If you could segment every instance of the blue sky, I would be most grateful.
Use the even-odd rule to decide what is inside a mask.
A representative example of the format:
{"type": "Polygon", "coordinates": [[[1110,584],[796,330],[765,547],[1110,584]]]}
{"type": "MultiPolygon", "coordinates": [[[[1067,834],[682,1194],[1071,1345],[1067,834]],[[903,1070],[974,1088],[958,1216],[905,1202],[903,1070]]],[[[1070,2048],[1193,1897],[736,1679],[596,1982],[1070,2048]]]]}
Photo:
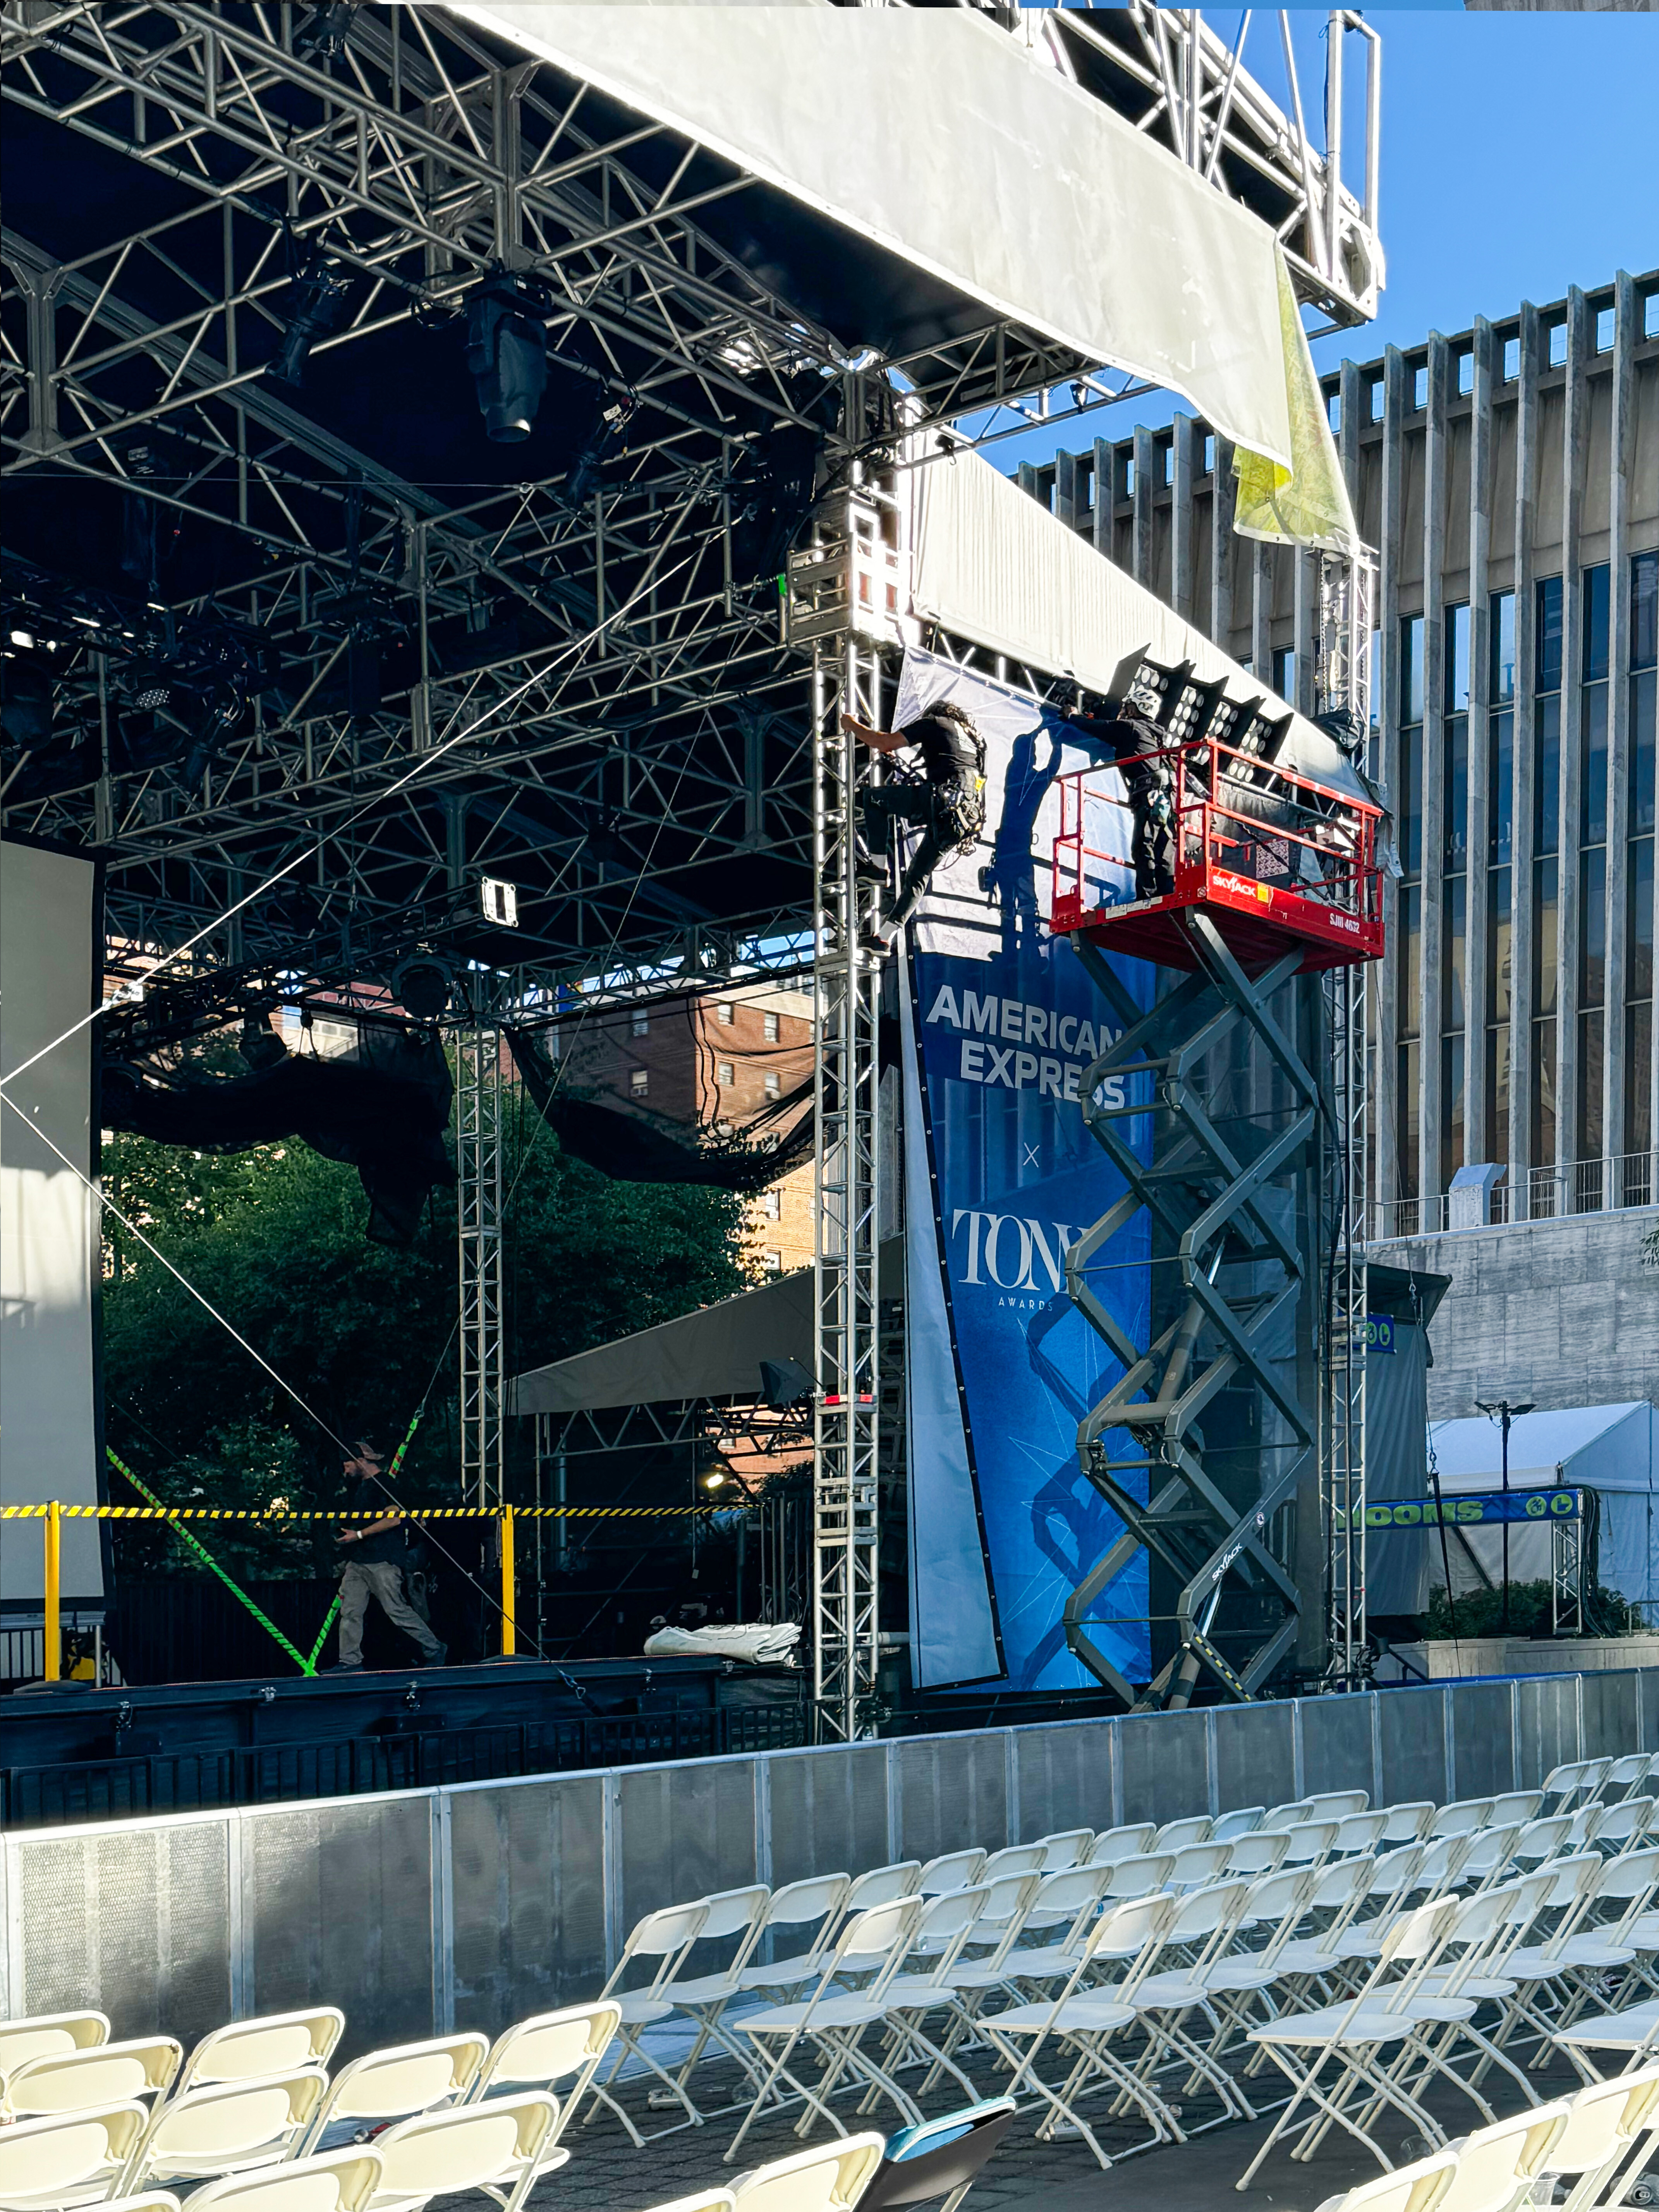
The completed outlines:
{"type": "MultiPolygon", "coordinates": [[[[1468,329],[1476,313],[1495,319],[1512,313],[1523,296],[1540,304],[1562,297],[1571,282],[1589,288],[1607,282],[1620,266],[1637,274],[1659,263],[1659,195],[1654,154],[1659,106],[1659,22],[1644,14],[1464,13],[1457,0],[1435,7],[1369,9],[1383,39],[1382,227],[1389,277],[1376,323],[1314,342],[1316,367],[1376,357],[1385,343],[1418,344],[1431,327],[1449,334],[1468,329]]],[[[987,448],[1000,468],[1080,447],[1095,436],[1123,437],[1135,421],[1164,423],[1182,403],[1159,396],[987,448]]],[[[1290,109],[1275,13],[1255,10],[1245,40],[1244,64],[1287,112],[1290,109]]],[[[1324,10],[1304,9],[1293,16],[1297,72],[1309,112],[1322,108],[1324,10]]],[[[1224,38],[1234,37],[1239,14],[1216,9],[1206,18],[1224,38]]],[[[1358,91],[1358,40],[1349,39],[1348,87],[1358,91]]],[[[1363,118],[1355,113],[1347,127],[1355,146],[1363,118]]]]}

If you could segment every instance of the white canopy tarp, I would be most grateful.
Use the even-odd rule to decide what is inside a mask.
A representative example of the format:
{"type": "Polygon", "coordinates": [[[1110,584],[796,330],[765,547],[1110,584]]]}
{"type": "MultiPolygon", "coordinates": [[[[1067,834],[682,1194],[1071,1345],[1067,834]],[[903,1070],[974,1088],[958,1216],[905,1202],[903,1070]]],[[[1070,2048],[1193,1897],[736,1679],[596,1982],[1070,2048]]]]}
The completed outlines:
{"type": "Polygon", "coordinates": [[[1069,346],[1089,362],[1118,367],[1188,397],[1220,434],[1268,465],[1245,478],[1257,526],[1271,532],[1300,518],[1297,535],[1340,536],[1353,525],[1308,351],[1273,230],[1045,62],[1046,50],[999,29],[972,10],[731,6],[616,7],[537,0],[462,0],[451,11],[589,82],[989,307],[1069,346]]]}
{"type": "MultiPolygon", "coordinates": [[[[1226,696],[1237,702],[1267,698],[1269,714],[1292,711],[1211,641],[976,453],[958,450],[948,459],[932,459],[912,470],[914,561],[912,593],[916,613],[1036,671],[1071,675],[1092,690],[1120,697],[1127,689],[1143,655],[1164,667],[1189,664],[1198,683],[1222,682],[1226,696]]],[[[1278,762],[1361,801],[1376,798],[1329,733],[1297,714],[1278,762]]]]}
{"type": "MultiPolygon", "coordinates": [[[[1648,1401],[1522,1414],[1511,1424],[1509,1456],[1510,1488],[1525,1491],[1564,1485],[1592,1490],[1601,1500],[1598,1578],[1629,1600],[1648,1603],[1659,1597],[1659,1526],[1656,1525],[1655,1408],[1648,1401]]],[[[1499,1490],[1502,1478],[1502,1437],[1498,1423],[1483,1415],[1431,1425],[1430,1439],[1443,1493],[1453,1496],[1499,1490]]],[[[1513,1581],[1540,1579],[1549,1575],[1551,1533],[1547,1526],[1523,1523],[1510,1525],[1510,1574],[1513,1581]]],[[[1490,1580],[1501,1573],[1502,1528],[1485,1526],[1458,1530],[1490,1580]]],[[[1426,1543],[1431,1581],[1444,1583],[1437,1538],[1389,1534],[1377,1541],[1426,1543]]],[[[1478,1582],[1460,1545],[1451,1547],[1454,1593],[1478,1582]]]]}

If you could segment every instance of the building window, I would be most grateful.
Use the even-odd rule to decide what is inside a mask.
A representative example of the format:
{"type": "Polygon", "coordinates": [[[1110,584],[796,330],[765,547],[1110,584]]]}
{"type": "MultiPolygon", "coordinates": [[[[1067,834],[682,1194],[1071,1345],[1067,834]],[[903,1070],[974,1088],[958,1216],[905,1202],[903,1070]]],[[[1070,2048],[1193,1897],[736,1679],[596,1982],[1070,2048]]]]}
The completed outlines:
{"type": "Polygon", "coordinates": [[[727,1061],[719,1061],[716,1066],[716,1074],[717,1081],[720,1085],[728,1087],[732,1085],[734,1079],[734,1073],[733,1063],[727,1061]]]}
{"type": "Polygon", "coordinates": [[[781,1032],[781,1016],[775,1011],[767,1011],[763,1016],[763,1035],[766,1042],[775,1043],[780,1041],[781,1032]]]}
{"type": "Polygon", "coordinates": [[[1412,411],[1423,411],[1426,407],[1428,392],[1429,373],[1426,364],[1415,368],[1413,374],[1412,394],[1412,411]]]}
{"type": "Polygon", "coordinates": [[[1632,563],[1631,639],[1630,818],[1632,831],[1648,832],[1655,828],[1656,766],[1656,695],[1659,686],[1659,551],[1639,555],[1632,563]]]}
{"type": "Polygon", "coordinates": [[[1474,356],[1472,349],[1461,351],[1456,357],[1455,368],[1456,371],[1455,388],[1459,396],[1466,396],[1473,392],[1474,376],[1474,356]]]}
{"type": "Polygon", "coordinates": [[[762,1198],[763,1212],[765,1218],[775,1221],[781,1219],[781,1192],[775,1185],[764,1191],[762,1198]]]}
{"type": "Polygon", "coordinates": [[[1504,338],[1502,349],[1501,380],[1505,383],[1511,383],[1518,380],[1520,360],[1520,340],[1518,335],[1504,338]]]}
{"type": "Polygon", "coordinates": [[[763,1263],[766,1273],[776,1274],[782,1272],[782,1255],[780,1250],[768,1250],[763,1255],[763,1263]]]}
{"type": "Polygon", "coordinates": [[[1489,602],[1490,663],[1488,689],[1487,758],[1488,787],[1487,853],[1490,865],[1506,864],[1511,857],[1514,760],[1515,640],[1515,604],[1513,592],[1493,593],[1489,602]]]}
{"type": "Polygon", "coordinates": [[[630,1035],[635,1038],[646,1036],[649,1030],[649,1015],[645,1010],[634,1010],[630,1016],[630,1035]]]}
{"type": "Polygon", "coordinates": [[[648,1096],[649,1085],[649,1072],[643,1068],[635,1068],[630,1072],[629,1081],[630,1096],[636,1099],[648,1096]]]}
{"type": "Polygon", "coordinates": [[[1281,699],[1294,705],[1297,678],[1296,653],[1293,648],[1277,648],[1273,651],[1271,664],[1272,672],[1271,679],[1273,689],[1281,699]]]}
{"type": "Polygon", "coordinates": [[[1202,471],[1206,475],[1213,474],[1216,464],[1216,441],[1212,433],[1206,435],[1203,442],[1202,471]]]}
{"type": "Polygon", "coordinates": [[[1596,311],[1594,341],[1595,349],[1598,354],[1610,352],[1613,347],[1615,331],[1615,312],[1613,307],[1607,307],[1596,311]]]}
{"type": "Polygon", "coordinates": [[[1626,1157],[1623,1187],[1614,1192],[1610,1203],[1650,1203],[1656,1194],[1649,1163],[1632,1156],[1650,1154],[1655,1142],[1655,1105],[1652,1084],[1655,912],[1655,811],[1656,694],[1659,675],[1659,552],[1646,552],[1632,562],[1630,617],[1631,658],[1629,757],[1629,830],[1626,867],[1625,1096],[1622,1150],[1626,1157]]]}
{"type": "Polygon", "coordinates": [[[776,1100],[781,1095],[780,1076],[774,1071],[767,1071],[763,1078],[764,1096],[769,1100],[776,1100]]]}
{"type": "Polygon", "coordinates": [[[1547,361],[1551,368],[1564,366],[1567,354],[1567,327],[1565,320],[1562,319],[1550,325],[1547,333],[1547,361]]]}
{"type": "Polygon", "coordinates": [[[717,1002],[715,1010],[717,1024],[723,1026],[733,1026],[735,1018],[735,1009],[733,1002],[717,1002]]]}

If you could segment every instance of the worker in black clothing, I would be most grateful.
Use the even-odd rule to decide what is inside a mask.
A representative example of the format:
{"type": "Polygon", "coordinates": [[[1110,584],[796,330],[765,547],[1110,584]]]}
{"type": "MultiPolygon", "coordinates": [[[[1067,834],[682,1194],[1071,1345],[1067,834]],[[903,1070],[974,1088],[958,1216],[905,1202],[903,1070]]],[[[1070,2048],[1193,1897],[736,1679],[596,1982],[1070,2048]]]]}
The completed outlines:
{"type": "Polygon", "coordinates": [[[884,882],[890,880],[884,856],[894,823],[919,826],[922,833],[895,896],[884,903],[867,940],[878,948],[916,911],[936,866],[950,852],[971,852],[985,824],[985,743],[969,714],[952,702],[939,700],[898,731],[881,731],[848,714],[842,716],[842,728],[884,755],[914,746],[920,754],[924,781],[904,778],[872,787],[860,794],[863,823],[880,842],[879,856],[860,837],[857,864],[861,875],[884,882]]]}
{"type": "Polygon", "coordinates": [[[406,1549],[402,1516],[380,1478],[382,1455],[370,1443],[360,1441],[343,1468],[347,1479],[356,1483],[350,1510],[370,1517],[343,1527],[337,1540],[344,1555],[340,1589],[339,1656],[331,1673],[362,1669],[363,1624],[370,1598],[376,1600],[393,1625],[416,1641],[424,1665],[442,1666],[448,1650],[408,1601],[404,1583],[406,1549]]]}
{"type": "Polygon", "coordinates": [[[1073,684],[1058,702],[1067,720],[1090,738],[1109,748],[1122,774],[1132,815],[1131,854],[1137,900],[1166,896],[1175,891],[1176,774],[1168,732],[1130,703],[1104,716],[1087,711],[1087,695],[1073,684]]]}

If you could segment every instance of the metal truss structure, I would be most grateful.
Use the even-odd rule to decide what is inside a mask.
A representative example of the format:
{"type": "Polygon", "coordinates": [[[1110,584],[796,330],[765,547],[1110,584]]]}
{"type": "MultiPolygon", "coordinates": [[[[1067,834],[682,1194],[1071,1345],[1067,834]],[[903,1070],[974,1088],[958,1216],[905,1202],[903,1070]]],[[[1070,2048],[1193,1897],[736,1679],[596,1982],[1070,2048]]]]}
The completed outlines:
{"type": "Polygon", "coordinates": [[[458,1179],[458,1322],[460,1486],[463,1497],[480,1508],[493,1509],[504,1502],[503,1468],[502,1211],[503,1182],[501,1146],[502,1043],[484,976],[469,976],[472,1018],[456,1030],[456,1118],[458,1179]]]}
{"type": "MultiPolygon", "coordinates": [[[[141,974],[180,946],[178,1018],[380,992],[416,950],[490,975],[490,1014],[528,1022],[822,963],[823,1166],[836,1215],[819,1261],[824,1484],[818,1575],[821,1711],[854,1735],[873,1684],[878,1348],[872,1273],[874,975],[856,953],[844,844],[855,779],[834,720],[848,702],[875,708],[872,641],[787,635],[777,578],[810,520],[861,489],[896,426],[972,421],[987,440],[1111,404],[1133,388],[1061,344],[819,219],[733,164],[437,6],[301,7],[266,0],[3,0],[0,65],[15,173],[0,249],[0,420],[11,552],[0,611],[34,671],[36,732],[6,757],[5,829],[100,853],[112,972],[141,974]],[[495,283],[545,333],[548,384],[532,436],[513,447],[485,441],[464,349],[480,287],[495,283]],[[480,877],[518,886],[517,930],[484,921],[480,877]],[[872,299],[886,318],[883,350],[862,346],[872,299]]],[[[1046,42],[1055,66],[1262,216],[1285,243],[1299,296],[1343,324],[1373,313],[1377,275],[1374,96],[1361,191],[1342,185],[1340,57],[1357,16],[1332,15],[1325,156],[1200,21],[1139,1],[1121,11],[990,11],[1012,36],[1046,42]]],[[[460,991],[450,1012],[463,1060],[463,1303],[469,1495],[499,1482],[499,1297],[492,1295],[492,1042],[460,991]]]]}

